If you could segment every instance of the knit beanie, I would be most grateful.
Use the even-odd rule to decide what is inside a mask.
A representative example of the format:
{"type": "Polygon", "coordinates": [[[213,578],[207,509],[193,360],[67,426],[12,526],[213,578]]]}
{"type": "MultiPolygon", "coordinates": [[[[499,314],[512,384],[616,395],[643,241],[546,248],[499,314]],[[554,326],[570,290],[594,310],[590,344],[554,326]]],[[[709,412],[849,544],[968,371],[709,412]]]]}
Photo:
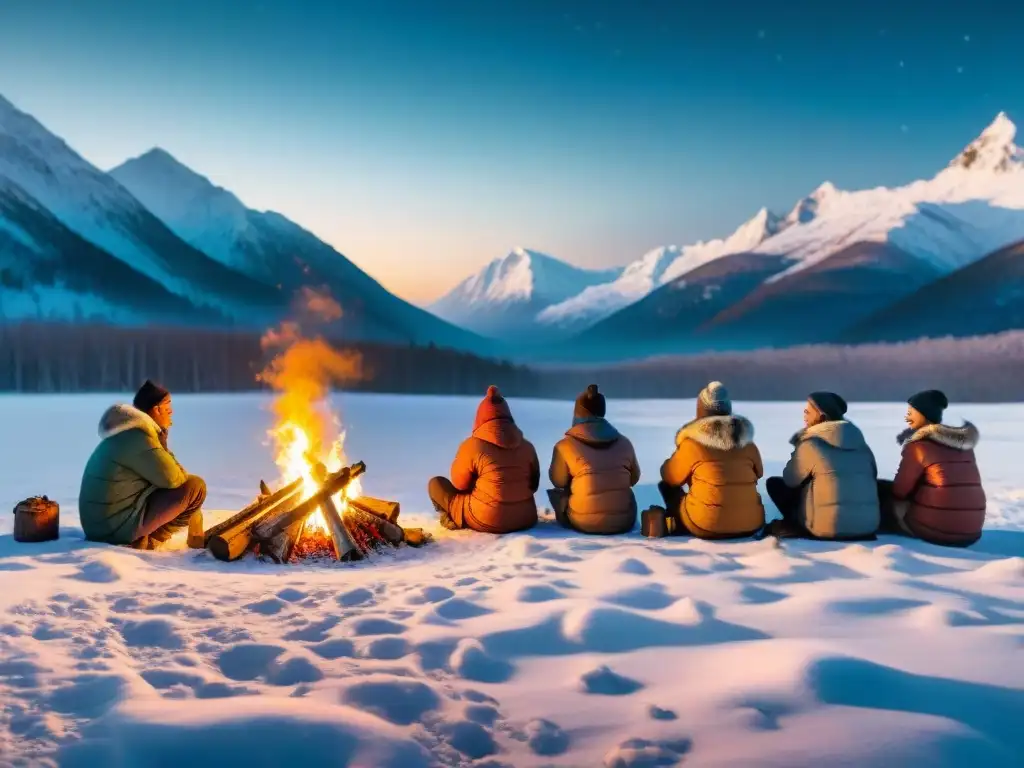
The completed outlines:
{"type": "Polygon", "coordinates": [[[697,400],[697,407],[698,417],[732,415],[732,403],[727,388],[720,382],[712,380],[699,394],[697,400]]]}
{"type": "Polygon", "coordinates": [[[488,386],[485,396],[477,408],[474,424],[474,431],[483,424],[496,419],[503,419],[512,420],[511,412],[508,404],[495,385],[488,386]]]}
{"type": "Polygon", "coordinates": [[[169,391],[160,385],[152,381],[147,379],[140,388],[134,397],[133,402],[134,407],[143,412],[147,412],[169,396],[169,391]]]}
{"type": "Polygon", "coordinates": [[[842,397],[835,393],[820,391],[810,393],[808,399],[823,415],[828,421],[836,421],[841,420],[847,411],[847,403],[842,397]]]}
{"type": "Polygon", "coordinates": [[[907,402],[925,418],[931,423],[941,423],[943,412],[949,405],[946,395],[938,390],[926,390],[912,395],[907,402]]]}
{"type": "Polygon", "coordinates": [[[596,384],[590,384],[586,390],[576,398],[573,415],[574,419],[593,417],[603,418],[606,414],[606,403],[604,395],[600,393],[596,384]]]}

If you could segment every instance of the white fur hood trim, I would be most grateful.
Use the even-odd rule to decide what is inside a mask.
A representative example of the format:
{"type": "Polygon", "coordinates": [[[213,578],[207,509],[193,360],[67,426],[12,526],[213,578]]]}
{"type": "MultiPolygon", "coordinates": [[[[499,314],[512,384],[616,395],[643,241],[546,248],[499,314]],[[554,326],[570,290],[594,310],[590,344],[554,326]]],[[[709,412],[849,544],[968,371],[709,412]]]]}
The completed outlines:
{"type": "Polygon", "coordinates": [[[676,434],[676,443],[677,447],[686,439],[690,439],[705,447],[720,450],[730,450],[743,447],[753,442],[754,436],[754,426],[749,420],[741,416],[729,415],[699,418],[683,426],[676,434]]]}
{"type": "Polygon", "coordinates": [[[129,404],[115,404],[105,411],[99,423],[98,432],[101,439],[106,439],[120,433],[133,429],[140,429],[155,437],[159,435],[160,430],[157,424],[149,415],[129,404]]]}
{"type": "Polygon", "coordinates": [[[963,425],[959,427],[941,424],[929,424],[915,431],[910,429],[905,430],[898,435],[898,442],[903,445],[922,440],[928,440],[961,451],[973,450],[981,438],[977,428],[970,422],[964,421],[963,425]]]}

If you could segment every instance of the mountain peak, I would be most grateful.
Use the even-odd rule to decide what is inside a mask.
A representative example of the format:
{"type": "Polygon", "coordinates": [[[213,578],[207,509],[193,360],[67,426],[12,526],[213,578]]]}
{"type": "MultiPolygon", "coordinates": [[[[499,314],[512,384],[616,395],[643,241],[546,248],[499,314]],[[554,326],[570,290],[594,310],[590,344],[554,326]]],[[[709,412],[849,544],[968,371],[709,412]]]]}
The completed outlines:
{"type": "Polygon", "coordinates": [[[825,181],[807,196],[799,200],[784,220],[784,226],[789,226],[808,223],[817,217],[823,205],[838,194],[838,190],[831,181],[825,181]]]}
{"type": "Polygon", "coordinates": [[[612,281],[621,273],[622,269],[598,270],[580,268],[543,253],[519,246],[513,248],[506,254],[489,262],[478,272],[465,279],[449,292],[430,305],[430,310],[441,317],[481,333],[502,336],[534,332],[536,315],[549,307],[562,302],[592,286],[612,281]]]}
{"type": "Polygon", "coordinates": [[[241,205],[231,193],[216,185],[206,177],[194,171],[163,148],[155,147],[139,156],[131,159],[109,172],[118,180],[130,178],[134,180],[142,178],[150,185],[158,185],[172,188],[175,195],[179,197],[183,195],[192,198],[214,196],[228,196],[241,205]]]}
{"type": "Polygon", "coordinates": [[[157,147],[110,170],[109,175],[126,188],[149,209],[199,248],[194,238],[198,233],[209,231],[215,220],[217,229],[228,228],[227,234],[232,236],[247,228],[248,210],[234,194],[216,185],[206,177],[194,171],[165,150],[157,147]]]}
{"type": "Polygon", "coordinates": [[[780,231],[784,226],[784,219],[763,206],[753,217],[743,224],[729,237],[722,241],[727,250],[739,251],[754,247],[764,240],[780,231]]]}
{"type": "Polygon", "coordinates": [[[967,169],[974,171],[1008,172],[1024,167],[1024,153],[1015,145],[1016,127],[1012,120],[1004,112],[1000,112],[988,127],[955,158],[950,162],[948,167],[967,169]]]}

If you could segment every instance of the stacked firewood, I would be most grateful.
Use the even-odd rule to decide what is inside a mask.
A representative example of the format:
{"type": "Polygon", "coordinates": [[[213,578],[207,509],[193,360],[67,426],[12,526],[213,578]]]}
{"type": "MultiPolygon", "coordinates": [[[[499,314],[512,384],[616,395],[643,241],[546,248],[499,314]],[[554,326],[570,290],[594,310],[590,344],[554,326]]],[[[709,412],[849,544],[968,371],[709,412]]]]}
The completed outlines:
{"type": "Polygon", "coordinates": [[[343,493],[350,483],[365,471],[365,464],[360,462],[330,474],[322,464],[314,464],[314,476],[320,488],[306,499],[301,478],[273,492],[262,480],[261,491],[257,499],[235,515],[206,531],[204,535],[205,546],[218,560],[233,561],[251,550],[262,558],[281,563],[322,556],[344,561],[361,560],[383,547],[405,544],[418,547],[431,539],[420,529],[403,529],[396,521],[400,510],[398,503],[365,497],[348,500],[342,511],[335,502],[335,497],[343,493]],[[327,522],[328,534],[305,530],[309,516],[319,508],[327,522]]]}

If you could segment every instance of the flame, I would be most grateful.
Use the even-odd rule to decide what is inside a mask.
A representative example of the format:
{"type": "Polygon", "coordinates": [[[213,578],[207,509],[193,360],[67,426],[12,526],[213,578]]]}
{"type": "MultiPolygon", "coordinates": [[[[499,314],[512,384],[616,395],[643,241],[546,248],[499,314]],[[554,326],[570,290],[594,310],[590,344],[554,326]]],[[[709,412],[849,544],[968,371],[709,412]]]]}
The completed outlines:
{"type": "MultiPolygon", "coordinates": [[[[309,432],[303,427],[301,419],[283,421],[270,430],[270,435],[278,449],[275,461],[281,471],[283,485],[302,478],[302,498],[307,498],[315,493],[319,486],[313,471],[313,458],[318,456],[309,432]]],[[[331,474],[341,469],[346,463],[344,448],[345,431],[339,431],[327,452],[320,460],[331,474]]],[[[344,512],[349,498],[357,498],[361,493],[360,478],[356,477],[341,493],[335,495],[333,499],[339,510],[344,512]]],[[[328,534],[328,526],[319,508],[307,517],[305,531],[328,534]]]]}
{"type": "MultiPolygon", "coordinates": [[[[289,321],[267,332],[261,340],[264,349],[280,350],[259,377],[277,392],[271,407],[277,421],[268,433],[275,450],[275,461],[281,472],[282,485],[302,478],[303,499],[313,495],[319,486],[314,474],[314,462],[321,462],[331,474],[341,469],[347,462],[344,450],[345,433],[339,416],[332,408],[328,399],[332,384],[356,380],[361,376],[361,358],[356,351],[337,351],[321,338],[304,338],[299,322],[289,321]]],[[[337,320],[341,315],[341,308],[330,296],[305,288],[301,296],[305,313],[319,320],[337,320]]],[[[344,511],[348,500],[361,494],[360,484],[358,477],[333,498],[340,511],[344,511]]],[[[328,527],[319,508],[306,520],[305,531],[327,533],[328,527]]]]}

